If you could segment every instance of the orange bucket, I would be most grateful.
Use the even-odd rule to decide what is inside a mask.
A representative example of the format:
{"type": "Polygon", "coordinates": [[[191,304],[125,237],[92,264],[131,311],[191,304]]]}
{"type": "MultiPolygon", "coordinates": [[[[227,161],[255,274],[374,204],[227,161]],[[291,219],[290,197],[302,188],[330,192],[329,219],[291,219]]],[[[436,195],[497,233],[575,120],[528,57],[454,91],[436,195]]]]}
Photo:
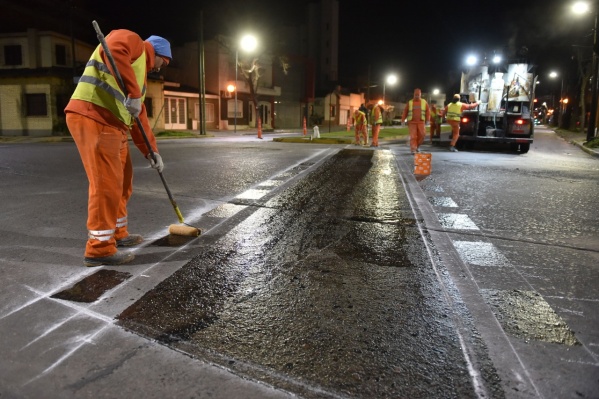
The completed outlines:
{"type": "Polygon", "coordinates": [[[414,175],[422,175],[427,176],[431,174],[432,154],[430,153],[415,153],[414,156],[414,175]]]}

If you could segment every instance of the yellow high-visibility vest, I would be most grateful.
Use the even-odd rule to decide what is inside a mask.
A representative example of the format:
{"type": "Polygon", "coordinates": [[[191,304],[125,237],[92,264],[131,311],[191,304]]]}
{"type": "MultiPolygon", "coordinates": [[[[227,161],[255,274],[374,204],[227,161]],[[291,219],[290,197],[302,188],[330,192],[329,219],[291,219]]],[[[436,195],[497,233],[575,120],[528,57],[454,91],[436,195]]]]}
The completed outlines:
{"type": "Polygon", "coordinates": [[[448,109],[446,119],[451,120],[459,121],[462,113],[461,109],[463,104],[459,101],[455,102],[457,103],[449,103],[448,105],[448,109]]]}
{"type": "MultiPolygon", "coordinates": [[[[421,120],[425,122],[427,104],[425,100],[422,99],[420,100],[421,104],[421,120]]],[[[409,106],[407,119],[408,121],[412,120],[413,110],[413,103],[414,99],[410,100],[409,99],[408,108],[409,106]]]]}
{"type": "MultiPolygon", "coordinates": [[[[90,102],[107,109],[122,121],[129,126],[132,122],[132,116],[124,105],[125,96],[118,84],[116,79],[112,74],[100,55],[100,51],[101,45],[98,45],[87,64],[83,74],[71,98],[90,102]]],[[[145,82],[146,74],[146,53],[144,52],[132,65],[139,87],[142,88],[142,95],[141,100],[144,101],[146,92],[145,82]]]]}

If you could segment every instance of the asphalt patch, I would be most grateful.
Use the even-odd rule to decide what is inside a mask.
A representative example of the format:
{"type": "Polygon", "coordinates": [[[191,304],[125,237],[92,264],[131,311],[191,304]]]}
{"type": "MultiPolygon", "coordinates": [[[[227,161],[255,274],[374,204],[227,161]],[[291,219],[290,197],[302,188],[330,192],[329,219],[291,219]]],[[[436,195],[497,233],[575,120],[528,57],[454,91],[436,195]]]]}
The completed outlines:
{"type": "Polygon", "coordinates": [[[128,279],[132,276],[130,273],[107,269],[103,269],[83,279],[70,288],[57,293],[51,296],[51,298],[61,299],[76,302],[90,303],[94,302],[106,292],[112,289],[128,279]]]}

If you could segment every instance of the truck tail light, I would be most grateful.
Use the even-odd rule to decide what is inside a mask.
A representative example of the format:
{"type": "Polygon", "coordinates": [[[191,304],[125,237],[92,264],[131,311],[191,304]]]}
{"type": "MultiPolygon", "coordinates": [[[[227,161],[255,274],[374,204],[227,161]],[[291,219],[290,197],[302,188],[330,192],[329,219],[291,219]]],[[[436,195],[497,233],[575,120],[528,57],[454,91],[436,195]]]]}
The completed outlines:
{"type": "Polygon", "coordinates": [[[471,120],[467,117],[463,117],[461,120],[462,123],[467,123],[471,120]]]}
{"type": "Polygon", "coordinates": [[[515,124],[518,125],[524,125],[525,123],[526,122],[522,119],[517,119],[516,121],[515,119],[515,124]]]}

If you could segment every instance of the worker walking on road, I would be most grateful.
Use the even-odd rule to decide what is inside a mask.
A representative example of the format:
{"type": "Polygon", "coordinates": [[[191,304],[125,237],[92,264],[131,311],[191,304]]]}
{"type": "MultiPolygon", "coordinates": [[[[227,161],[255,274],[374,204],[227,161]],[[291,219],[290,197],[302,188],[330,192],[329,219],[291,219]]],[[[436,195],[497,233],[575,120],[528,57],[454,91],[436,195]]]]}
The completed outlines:
{"type": "Polygon", "coordinates": [[[132,253],[118,251],[117,247],[134,246],[144,241],[142,235],[128,233],[127,204],[132,192],[133,171],[128,142],[128,132],[132,137],[134,143],[146,158],[150,160],[151,167],[162,171],[163,161],[157,151],[156,141],[149,124],[144,103],[148,71],[158,71],[172,60],[170,43],[162,37],[152,35],[145,41],[137,34],[128,30],[114,30],[107,35],[105,39],[129,96],[125,97],[117,81],[111,64],[101,45],[95,49],[71,98],[65,109],[67,125],[79,151],[89,182],[87,227],[88,235],[84,258],[84,266],[117,265],[130,262],[134,257],[132,253]],[[155,155],[156,161],[152,159],[141,132],[135,121],[134,117],[139,117],[155,155]]]}
{"type": "Polygon", "coordinates": [[[427,102],[421,98],[421,90],[417,87],[414,91],[413,99],[409,101],[404,110],[402,120],[407,120],[410,138],[410,149],[412,154],[419,152],[420,145],[424,142],[425,136],[425,125],[430,119],[430,111],[427,102]]]}
{"type": "Polygon", "coordinates": [[[368,145],[368,140],[367,119],[365,113],[359,110],[355,110],[353,118],[355,127],[355,140],[353,144],[357,145],[361,145],[361,139],[363,139],[363,145],[368,145]]]}
{"type": "Polygon", "coordinates": [[[430,108],[430,127],[429,131],[430,141],[432,143],[434,138],[440,138],[441,131],[442,115],[442,110],[438,109],[436,105],[436,100],[432,100],[430,108]]]}
{"type": "Polygon", "coordinates": [[[382,123],[383,123],[383,110],[381,106],[377,104],[374,104],[372,109],[370,113],[371,118],[370,119],[370,123],[372,127],[372,142],[371,147],[378,147],[379,143],[378,139],[382,123]]]}
{"type": "Polygon", "coordinates": [[[458,151],[455,147],[457,143],[459,137],[460,123],[461,115],[463,111],[475,108],[478,106],[478,102],[470,104],[461,103],[459,94],[455,94],[453,98],[449,104],[445,108],[445,113],[447,121],[450,125],[452,130],[452,137],[449,148],[453,153],[458,151]]]}

